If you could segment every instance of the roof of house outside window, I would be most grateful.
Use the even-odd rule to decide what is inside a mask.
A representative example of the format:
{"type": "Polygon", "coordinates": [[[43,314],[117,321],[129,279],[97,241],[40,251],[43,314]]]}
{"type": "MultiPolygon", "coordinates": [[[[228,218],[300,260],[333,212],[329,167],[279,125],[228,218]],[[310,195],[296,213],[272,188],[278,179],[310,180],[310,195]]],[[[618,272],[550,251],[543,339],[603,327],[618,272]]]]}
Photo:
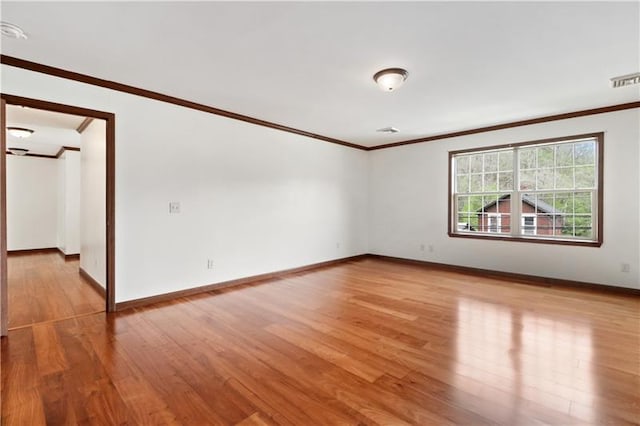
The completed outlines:
{"type": "MultiPolygon", "coordinates": [[[[554,208],[549,204],[543,201],[539,200],[536,202],[535,198],[533,198],[527,195],[523,195],[522,198],[523,202],[533,207],[537,212],[558,215],[562,213],[554,208]]],[[[510,194],[506,194],[498,199],[487,204],[480,209],[477,210],[478,213],[484,212],[489,208],[496,204],[498,200],[505,200],[510,198],[510,194]]]]}

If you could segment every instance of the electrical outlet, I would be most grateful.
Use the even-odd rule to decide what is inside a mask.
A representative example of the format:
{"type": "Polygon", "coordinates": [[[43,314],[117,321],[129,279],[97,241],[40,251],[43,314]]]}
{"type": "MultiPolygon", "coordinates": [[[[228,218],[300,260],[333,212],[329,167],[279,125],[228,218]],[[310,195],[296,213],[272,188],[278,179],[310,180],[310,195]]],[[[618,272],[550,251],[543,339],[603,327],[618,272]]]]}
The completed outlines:
{"type": "Polygon", "coordinates": [[[340,249],[341,245],[338,241],[336,244],[336,249],[340,249]]]}
{"type": "Polygon", "coordinates": [[[424,252],[425,250],[425,244],[420,244],[419,248],[421,249],[419,250],[424,252]]]}
{"type": "Polygon", "coordinates": [[[176,214],[180,213],[180,202],[175,202],[175,201],[169,203],[169,213],[172,214],[176,214]]]}
{"type": "Polygon", "coordinates": [[[430,252],[434,252],[434,247],[433,245],[429,245],[428,247],[428,251],[430,252]]]}
{"type": "Polygon", "coordinates": [[[630,264],[626,263],[621,263],[621,269],[620,267],[621,272],[625,273],[629,273],[630,271],[630,264]]]}
{"type": "Polygon", "coordinates": [[[214,268],[214,264],[213,259],[208,259],[207,262],[207,269],[212,269],[214,268]]]}

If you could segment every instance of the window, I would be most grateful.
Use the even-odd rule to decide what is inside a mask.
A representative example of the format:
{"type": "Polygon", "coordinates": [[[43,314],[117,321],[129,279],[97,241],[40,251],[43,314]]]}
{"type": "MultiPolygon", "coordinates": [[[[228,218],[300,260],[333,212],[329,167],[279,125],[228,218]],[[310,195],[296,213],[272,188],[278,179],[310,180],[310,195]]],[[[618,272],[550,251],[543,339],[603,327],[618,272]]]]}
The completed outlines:
{"type": "Polygon", "coordinates": [[[528,235],[536,235],[536,225],[537,219],[535,214],[522,214],[522,233],[528,235]]]}
{"type": "Polygon", "coordinates": [[[491,213],[487,215],[488,223],[488,231],[497,233],[501,231],[501,216],[502,215],[493,213],[492,215],[491,213]]]}
{"type": "Polygon", "coordinates": [[[451,190],[449,235],[455,237],[490,238],[507,239],[521,241],[600,246],[602,242],[602,179],[603,133],[598,133],[470,150],[450,152],[450,186],[451,190]]]}

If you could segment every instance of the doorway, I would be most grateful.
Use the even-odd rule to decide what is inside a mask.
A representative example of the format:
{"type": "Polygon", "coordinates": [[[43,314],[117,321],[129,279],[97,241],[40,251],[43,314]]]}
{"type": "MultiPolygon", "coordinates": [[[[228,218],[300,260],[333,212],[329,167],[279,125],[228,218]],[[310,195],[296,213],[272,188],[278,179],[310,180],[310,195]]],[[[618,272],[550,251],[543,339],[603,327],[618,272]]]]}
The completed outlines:
{"type": "MultiPolygon", "coordinates": [[[[55,270],[72,281],[88,283],[104,295],[104,310],[112,313],[115,309],[114,277],[115,267],[114,248],[115,236],[114,220],[115,180],[115,115],[111,113],[10,95],[2,94],[1,116],[2,128],[0,144],[0,334],[6,337],[9,327],[9,313],[12,308],[8,282],[8,253],[7,228],[7,149],[16,147],[7,146],[7,108],[23,107],[29,109],[75,116],[83,118],[76,131],[88,137],[97,133],[104,141],[104,145],[97,168],[102,179],[104,191],[92,205],[100,205],[100,211],[93,217],[102,216],[99,226],[85,226],[85,234],[93,234],[92,239],[103,241],[103,250],[98,256],[88,248],[82,251],[86,254],[78,260],[74,252],[79,252],[78,244],[73,241],[73,230],[65,236],[59,233],[57,237],[57,246],[59,253],[33,250],[16,253],[16,260],[12,256],[9,266],[13,261],[17,267],[23,262],[31,260],[34,265],[38,263],[45,267],[50,267],[55,261],[55,270]],[[69,271],[77,271],[79,266],[80,275],[70,275],[69,271]]],[[[32,153],[31,157],[63,158],[66,164],[60,163],[60,167],[69,167],[71,171],[79,158],[79,152],[72,146],[62,146],[55,154],[51,152],[44,154],[32,153]]],[[[17,151],[8,155],[24,154],[19,146],[17,151]]],[[[63,290],[69,292],[72,284],[63,290]]],[[[16,158],[12,157],[10,162],[15,163],[16,158]]],[[[91,193],[87,193],[84,198],[89,198],[91,193]]],[[[15,185],[10,189],[16,191],[15,185]]],[[[19,243],[11,241],[14,246],[19,243]]]]}

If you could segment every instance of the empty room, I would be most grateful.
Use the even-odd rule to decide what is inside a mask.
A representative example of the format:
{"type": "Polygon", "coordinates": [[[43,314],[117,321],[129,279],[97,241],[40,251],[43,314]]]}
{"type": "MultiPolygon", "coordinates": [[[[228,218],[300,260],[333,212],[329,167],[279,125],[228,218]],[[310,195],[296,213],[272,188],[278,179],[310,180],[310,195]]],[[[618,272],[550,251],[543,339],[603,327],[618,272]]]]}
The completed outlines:
{"type": "Polygon", "coordinates": [[[640,2],[1,2],[0,267],[1,415],[2,425],[102,424],[107,425],[640,425],[640,2]]]}

